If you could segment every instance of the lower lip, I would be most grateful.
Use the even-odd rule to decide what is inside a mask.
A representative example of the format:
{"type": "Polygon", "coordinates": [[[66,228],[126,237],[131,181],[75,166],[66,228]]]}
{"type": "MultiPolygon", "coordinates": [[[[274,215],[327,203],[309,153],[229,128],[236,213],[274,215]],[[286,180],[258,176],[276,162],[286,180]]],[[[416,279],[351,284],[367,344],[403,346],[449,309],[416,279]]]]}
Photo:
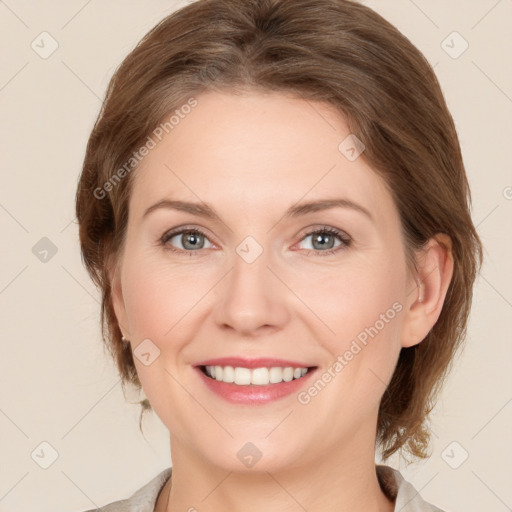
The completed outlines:
{"type": "Polygon", "coordinates": [[[316,368],[308,370],[308,373],[299,379],[293,379],[292,381],[266,385],[237,385],[233,383],[226,383],[209,377],[198,367],[194,368],[199,374],[203,381],[210,390],[231,403],[242,404],[264,404],[275,401],[291,394],[296,393],[307,383],[311,374],[315,372],[316,368]]]}

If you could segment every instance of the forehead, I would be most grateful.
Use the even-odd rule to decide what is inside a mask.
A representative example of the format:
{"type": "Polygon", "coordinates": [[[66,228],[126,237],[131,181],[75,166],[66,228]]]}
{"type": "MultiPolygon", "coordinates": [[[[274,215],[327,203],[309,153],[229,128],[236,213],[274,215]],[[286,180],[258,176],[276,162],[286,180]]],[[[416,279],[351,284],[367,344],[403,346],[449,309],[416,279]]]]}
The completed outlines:
{"type": "Polygon", "coordinates": [[[280,93],[246,93],[242,95],[207,92],[196,97],[197,105],[186,114],[175,118],[176,122],[144,158],[135,173],[129,209],[138,219],[147,207],[164,198],[209,202],[220,208],[235,204],[248,215],[280,207],[285,208],[302,200],[335,197],[346,197],[367,207],[377,219],[395,206],[383,181],[362,158],[350,161],[339,146],[351,136],[344,117],[330,105],[296,98],[280,93]]]}

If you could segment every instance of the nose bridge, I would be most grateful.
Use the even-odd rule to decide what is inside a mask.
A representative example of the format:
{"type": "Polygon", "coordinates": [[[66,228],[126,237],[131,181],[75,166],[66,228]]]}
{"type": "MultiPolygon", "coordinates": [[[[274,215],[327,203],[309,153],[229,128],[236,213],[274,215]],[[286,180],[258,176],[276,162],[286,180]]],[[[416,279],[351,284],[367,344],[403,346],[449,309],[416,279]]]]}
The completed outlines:
{"type": "Polygon", "coordinates": [[[270,272],[268,268],[271,264],[271,254],[268,247],[264,247],[263,244],[258,242],[254,237],[249,235],[235,248],[235,255],[233,259],[233,264],[232,279],[236,282],[236,286],[254,286],[252,285],[262,286],[268,279],[270,272]]]}
{"type": "Polygon", "coordinates": [[[222,324],[226,324],[240,331],[251,332],[261,326],[270,325],[276,326],[284,321],[286,308],[283,293],[285,288],[276,277],[271,269],[273,260],[271,251],[254,237],[249,235],[235,248],[231,270],[226,277],[227,283],[222,287],[223,295],[217,303],[217,321],[222,324]]]}

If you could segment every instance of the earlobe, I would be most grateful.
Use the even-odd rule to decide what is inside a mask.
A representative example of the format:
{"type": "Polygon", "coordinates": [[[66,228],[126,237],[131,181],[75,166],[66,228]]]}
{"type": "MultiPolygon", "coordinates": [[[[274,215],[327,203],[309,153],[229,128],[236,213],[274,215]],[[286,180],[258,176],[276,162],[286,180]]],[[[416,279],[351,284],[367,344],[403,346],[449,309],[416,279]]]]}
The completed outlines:
{"type": "Polygon", "coordinates": [[[441,313],[447,291],[453,275],[453,264],[452,243],[447,234],[439,234],[431,238],[419,255],[418,260],[418,273],[415,277],[415,287],[408,295],[408,299],[402,333],[402,347],[408,347],[420,343],[428,334],[437,321],[441,313]]]}

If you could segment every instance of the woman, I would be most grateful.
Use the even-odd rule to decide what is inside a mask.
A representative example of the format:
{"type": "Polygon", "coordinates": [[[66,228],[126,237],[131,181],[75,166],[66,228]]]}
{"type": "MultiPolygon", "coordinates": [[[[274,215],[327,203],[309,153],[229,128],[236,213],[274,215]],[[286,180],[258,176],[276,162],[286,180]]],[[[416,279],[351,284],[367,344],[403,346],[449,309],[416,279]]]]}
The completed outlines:
{"type": "Polygon", "coordinates": [[[191,3],[160,22],[125,59],[110,82],[103,108],[90,137],[75,201],[84,265],[103,292],[102,321],[104,340],[115,358],[124,383],[141,387],[147,396],[142,409],[152,408],[169,430],[172,464],[128,499],[108,505],[101,510],[176,511],[262,510],[355,511],[429,511],[442,510],[426,502],[395,468],[374,462],[377,445],[384,461],[397,451],[419,459],[428,457],[429,432],[427,420],[453,358],[464,339],[474,281],[482,261],[481,243],[470,216],[470,194],[455,127],[434,73],[422,54],[397,30],[369,8],[347,0],[210,0],[191,3]]]}

